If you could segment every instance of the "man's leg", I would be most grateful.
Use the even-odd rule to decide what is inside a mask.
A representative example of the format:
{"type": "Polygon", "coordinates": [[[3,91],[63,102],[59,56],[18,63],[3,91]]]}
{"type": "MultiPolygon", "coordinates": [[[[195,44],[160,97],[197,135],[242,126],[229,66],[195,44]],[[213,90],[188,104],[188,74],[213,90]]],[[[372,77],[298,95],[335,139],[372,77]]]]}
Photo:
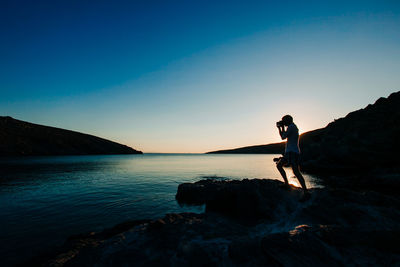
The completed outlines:
{"type": "Polygon", "coordinates": [[[300,183],[305,193],[306,191],[307,193],[307,190],[304,178],[301,173],[299,169],[299,166],[297,164],[293,164],[292,167],[293,172],[295,176],[296,176],[300,183]]]}
{"type": "Polygon", "coordinates": [[[289,185],[286,173],[284,169],[283,170],[283,166],[284,164],[283,159],[282,159],[278,161],[276,165],[277,167],[277,168],[282,176],[284,180],[285,184],[285,185],[289,185]]]}

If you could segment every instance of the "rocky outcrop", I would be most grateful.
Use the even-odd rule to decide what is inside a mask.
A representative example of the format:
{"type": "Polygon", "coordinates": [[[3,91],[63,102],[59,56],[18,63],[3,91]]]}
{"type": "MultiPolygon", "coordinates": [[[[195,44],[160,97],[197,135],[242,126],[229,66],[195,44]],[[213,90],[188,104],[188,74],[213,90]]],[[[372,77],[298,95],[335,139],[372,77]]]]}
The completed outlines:
{"type": "Polygon", "coordinates": [[[400,148],[400,141],[398,137],[400,136],[400,92],[391,94],[388,98],[380,98],[373,105],[369,105],[363,109],[349,113],[346,117],[336,120],[323,129],[320,133],[311,138],[311,142],[306,140],[302,143],[303,163],[303,169],[312,172],[337,173],[359,172],[367,173],[373,168],[388,169],[393,168],[392,172],[398,172],[398,166],[400,166],[400,158],[396,155],[400,148]]]}
{"type": "Polygon", "coordinates": [[[142,154],[142,152],[127,146],[101,138],[94,136],[68,130],[40,125],[14,119],[10,117],[0,117],[0,156],[15,156],[59,155],[79,155],[102,154],[142,154]]]}
{"type": "Polygon", "coordinates": [[[64,246],[46,255],[43,255],[27,263],[45,266],[235,266],[331,266],[354,265],[392,266],[400,262],[400,251],[397,245],[400,240],[400,232],[398,225],[400,218],[400,201],[397,195],[386,195],[374,192],[355,192],[347,190],[312,189],[312,198],[306,202],[299,202],[300,190],[294,187],[286,190],[279,181],[267,180],[217,181],[209,179],[195,183],[180,185],[176,197],[181,204],[189,203],[206,204],[205,214],[186,213],[176,214],[167,214],[163,219],[127,222],[100,233],[92,233],[71,237],[64,246]]]}
{"type": "MultiPolygon", "coordinates": [[[[400,149],[400,91],[392,94],[387,98],[380,98],[375,103],[364,108],[350,113],[346,116],[328,124],[325,128],[319,129],[302,134],[300,138],[300,146],[302,153],[302,169],[310,173],[320,173],[327,174],[337,173],[341,174],[358,173],[362,172],[363,175],[374,169],[386,169],[386,172],[399,173],[400,159],[397,154],[400,149]]],[[[209,152],[210,153],[243,153],[247,154],[272,153],[284,153],[284,143],[277,143],[268,145],[252,146],[238,149],[209,152]]]]}
{"type": "Polygon", "coordinates": [[[211,179],[207,179],[194,183],[186,183],[179,185],[176,197],[178,203],[185,204],[206,204],[206,212],[214,212],[231,217],[246,223],[256,223],[261,219],[268,219],[269,221],[280,220],[282,215],[292,212],[298,205],[298,200],[301,196],[301,192],[293,187],[292,190],[286,191],[282,189],[282,182],[277,180],[261,179],[250,179],[227,181],[220,181],[211,179]]]}

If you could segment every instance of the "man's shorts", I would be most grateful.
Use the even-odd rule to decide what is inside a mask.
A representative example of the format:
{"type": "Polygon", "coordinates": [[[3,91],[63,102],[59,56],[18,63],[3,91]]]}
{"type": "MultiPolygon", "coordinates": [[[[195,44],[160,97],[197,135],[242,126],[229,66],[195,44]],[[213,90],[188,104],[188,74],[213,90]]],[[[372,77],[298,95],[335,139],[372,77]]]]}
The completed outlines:
{"type": "Polygon", "coordinates": [[[300,162],[300,154],[295,152],[286,152],[284,155],[284,164],[287,166],[298,166],[300,162]]]}

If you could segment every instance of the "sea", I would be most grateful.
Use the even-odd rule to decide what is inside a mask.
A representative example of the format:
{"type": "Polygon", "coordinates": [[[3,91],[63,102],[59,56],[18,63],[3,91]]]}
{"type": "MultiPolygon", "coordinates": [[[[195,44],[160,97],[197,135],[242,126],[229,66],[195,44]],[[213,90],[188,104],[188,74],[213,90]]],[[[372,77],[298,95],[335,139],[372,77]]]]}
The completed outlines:
{"type": "MultiPolygon", "coordinates": [[[[81,233],[96,232],[128,220],[161,218],[167,213],[188,212],[202,213],[205,206],[180,206],[174,198],[179,184],[187,182],[193,182],[203,179],[236,179],[253,178],[282,180],[273,160],[276,155],[200,154],[149,154],[138,155],[110,155],[4,158],[0,160],[0,266],[11,266],[25,261],[56,246],[61,246],[69,236],[81,233]]],[[[318,177],[304,174],[308,187],[320,187],[318,177]]],[[[298,186],[298,182],[288,168],[287,173],[291,183],[298,186]]]]}

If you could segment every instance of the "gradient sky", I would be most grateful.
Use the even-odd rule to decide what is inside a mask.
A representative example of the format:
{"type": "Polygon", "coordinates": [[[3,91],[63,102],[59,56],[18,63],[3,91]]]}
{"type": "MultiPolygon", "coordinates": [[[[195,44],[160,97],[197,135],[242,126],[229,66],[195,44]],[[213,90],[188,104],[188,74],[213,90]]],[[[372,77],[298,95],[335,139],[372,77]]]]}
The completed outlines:
{"type": "Polygon", "coordinates": [[[280,141],[275,124],[284,114],[291,114],[302,132],[326,126],[329,122],[400,89],[400,1],[173,1],[23,1],[13,0],[0,2],[0,115],[8,115],[18,119],[92,134],[126,144],[146,152],[200,152],[280,141]]]}

